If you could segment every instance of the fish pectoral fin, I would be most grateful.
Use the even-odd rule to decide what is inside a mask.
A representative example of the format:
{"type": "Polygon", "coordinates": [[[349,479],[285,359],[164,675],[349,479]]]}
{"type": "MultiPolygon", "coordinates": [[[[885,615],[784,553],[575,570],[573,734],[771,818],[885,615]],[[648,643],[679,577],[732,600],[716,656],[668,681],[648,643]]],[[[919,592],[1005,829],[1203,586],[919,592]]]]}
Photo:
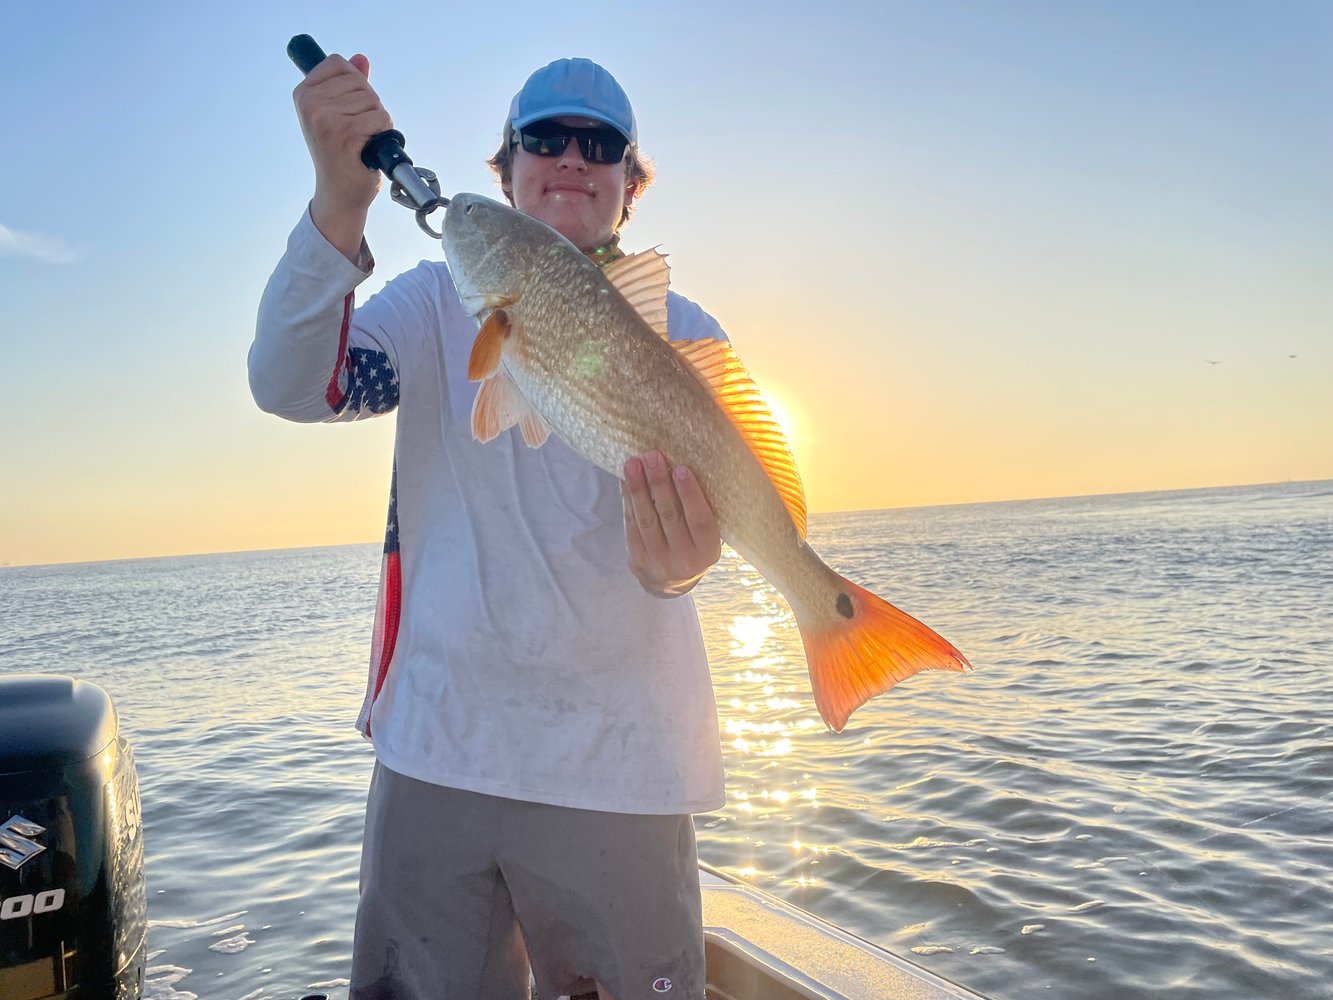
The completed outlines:
{"type": "MultiPolygon", "coordinates": [[[[495,374],[483,381],[474,400],[471,417],[471,426],[474,439],[483,443],[488,442],[510,428],[530,418],[540,419],[524,398],[518,388],[506,372],[499,370],[495,374]]],[[[525,426],[524,433],[526,439],[528,432],[525,426]]]]}
{"type": "Polygon", "coordinates": [[[480,328],[469,359],[468,375],[470,380],[482,382],[474,401],[471,418],[473,438],[484,444],[515,425],[520,426],[525,443],[532,448],[540,447],[550,435],[549,427],[538,413],[531,407],[509,375],[501,366],[503,342],[515,330],[511,318],[504,309],[495,309],[486,318],[480,328]]]}
{"type": "Polygon", "coordinates": [[[540,448],[550,436],[550,429],[543,418],[535,411],[529,408],[527,413],[519,422],[523,438],[529,448],[540,448]]]}
{"type": "Polygon", "coordinates": [[[805,538],[807,515],[803,486],[795,461],[783,432],[766,400],[728,341],[714,338],[695,340],[674,340],[669,343],[706,385],[761,464],[784,503],[801,537],[805,538]]]}
{"type": "Polygon", "coordinates": [[[619,258],[603,267],[601,272],[657,334],[667,338],[667,295],[670,271],[665,255],[656,248],[619,258]]]}
{"type": "Polygon", "coordinates": [[[518,299],[512,294],[492,292],[482,294],[469,301],[480,303],[480,307],[474,315],[484,309],[502,309],[514,304],[518,299]]]}
{"type": "Polygon", "coordinates": [[[510,334],[511,322],[508,313],[502,308],[496,308],[488,315],[481,325],[471,351],[468,366],[468,378],[472,381],[479,381],[490,378],[499,371],[504,340],[510,334]]]}

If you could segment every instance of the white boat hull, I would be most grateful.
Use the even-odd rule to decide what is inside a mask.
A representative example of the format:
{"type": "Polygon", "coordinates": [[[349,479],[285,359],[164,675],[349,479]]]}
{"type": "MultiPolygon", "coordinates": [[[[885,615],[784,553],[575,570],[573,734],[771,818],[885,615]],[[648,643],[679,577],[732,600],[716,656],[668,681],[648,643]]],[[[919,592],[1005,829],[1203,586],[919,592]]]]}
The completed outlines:
{"type": "Polygon", "coordinates": [[[702,864],[700,875],[703,906],[708,1000],[986,1000],[982,995],[955,984],[807,912],[702,864]]]}

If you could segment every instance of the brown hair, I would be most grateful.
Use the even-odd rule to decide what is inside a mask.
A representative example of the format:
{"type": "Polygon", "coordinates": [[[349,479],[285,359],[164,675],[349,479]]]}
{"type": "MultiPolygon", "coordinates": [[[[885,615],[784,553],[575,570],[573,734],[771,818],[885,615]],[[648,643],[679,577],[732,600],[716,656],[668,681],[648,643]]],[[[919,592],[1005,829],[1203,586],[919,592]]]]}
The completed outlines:
{"type": "MultiPolygon", "coordinates": [[[[653,182],[655,175],[655,167],[651,159],[642,154],[636,146],[632,144],[627,147],[626,159],[627,167],[627,180],[634,185],[633,198],[630,205],[624,208],[620,219],[615,228],[617,233],[633,214],[633,200],[637,200],[653,182]]],[[[513,131],[507,119],[502,130],[502,142],[496,153],[486,161],[496,175],[503,189],[512,183],[512,150],[516,144],[511,139],[513,131]]],[[[512,207],[513,203],[512,194],[505,189],[505,196],[512,207]]]]}

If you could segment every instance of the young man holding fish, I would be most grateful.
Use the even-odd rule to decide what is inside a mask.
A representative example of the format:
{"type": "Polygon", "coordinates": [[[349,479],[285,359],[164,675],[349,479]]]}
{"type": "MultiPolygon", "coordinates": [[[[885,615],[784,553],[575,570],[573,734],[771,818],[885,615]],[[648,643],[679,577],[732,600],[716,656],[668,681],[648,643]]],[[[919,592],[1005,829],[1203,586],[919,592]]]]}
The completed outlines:
{"type": "MultiPolygon", "coordinates": [[[[297,421],[345,421],[398,409],[394,475],[370,676],[359,727],[374,741],[377,759],[369,797],[352,974],[351,998],[527,998],[529,960],[543,998],[601,990],[601,997],[704,997],[700,902],[692,814],[723,805],[719,728],[697,616],[686,593],[720,556],[719,524],[693,472],[652,450],[623,462],[624,486],[557,439],[529,448],[545,430],[491,378],[489,394],[468,379],[483,338],[443,263],[422,263],[355,308],[352,292],[374,267],[362,233],[380,179],[358,159],[363,144],[392,123],[368,81],[368,61],[331,56],[312,71],[294,95],[316,172],[315,194],[264,293],[249,366],[252,391],[261,408],[297,421]],[[522,429],[482,445],[472,431],[488,418],[494,435],[515,422],[522,429]]],[[[494,164],[511,204],[555,229],[600,265],[620,258],[617,233],[649,179],[636,148],[636,126],[628,98],[608,72],[587,60],[560,60],[533,74],[513,101],[494,164]]],[[[675,339],[725,340],[714,319],[671,292],[662,317],[675,339]]]]}

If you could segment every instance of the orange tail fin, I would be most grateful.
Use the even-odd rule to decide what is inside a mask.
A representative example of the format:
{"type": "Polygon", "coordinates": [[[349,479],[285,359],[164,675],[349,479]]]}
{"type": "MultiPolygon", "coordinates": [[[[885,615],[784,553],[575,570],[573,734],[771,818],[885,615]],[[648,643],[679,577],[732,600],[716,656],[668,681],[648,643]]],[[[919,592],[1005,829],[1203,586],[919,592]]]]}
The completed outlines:
{"type": "Polygon", "coordinates": [[[841,578],[832,616],[823,609],[803,609],[807,618],[819,621],[803,622],[801,612],[796,615],[803,642],[815,701],[822,719],[834,732],[841,732],[851,714],[870,699],[924,669],[971,670],[971,665],[961,652],[927,626],[863,588],[841,578]]]}

